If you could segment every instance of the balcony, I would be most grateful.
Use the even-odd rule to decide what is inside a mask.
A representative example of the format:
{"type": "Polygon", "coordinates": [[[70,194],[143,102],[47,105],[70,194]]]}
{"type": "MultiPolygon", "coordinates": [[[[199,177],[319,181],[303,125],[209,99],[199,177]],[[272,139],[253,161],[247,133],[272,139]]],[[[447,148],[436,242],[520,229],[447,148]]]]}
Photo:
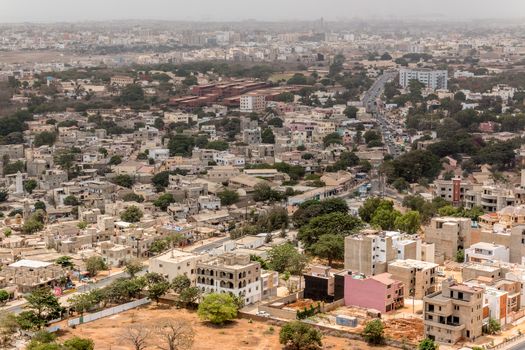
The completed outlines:
{"type": "Polygon", "coordinates": [[[447,324],[436,322],[433,320],[424,320],[425,327],[426,326],[432,326],[434,327],[452,331],[453,332],[458,332],[462,331],[465,327],[465,325],[463,324],[455,323],[451,323],[447,324]]]}

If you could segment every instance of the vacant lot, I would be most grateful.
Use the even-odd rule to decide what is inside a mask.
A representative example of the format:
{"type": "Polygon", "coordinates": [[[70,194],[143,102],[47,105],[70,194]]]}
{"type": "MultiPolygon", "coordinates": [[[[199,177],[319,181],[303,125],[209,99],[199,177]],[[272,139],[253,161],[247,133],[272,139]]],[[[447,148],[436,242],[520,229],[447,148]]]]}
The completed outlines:
{"type": "MultiPolygon", "coordinates": [[[[96,350],[132,350],[131,345],[121,338],[128,326],[132,324],[150,327],[158,325],[161,320],[168,319],[187,320],[195,330],[195,341],[193,349],[204,350],[231,349],[255,349],[260,350],[281,349],[278,337],[279,327],[270,328],[271,326],[262,322],[250,322],[244,319],[240,319],[221,328],[210,326],[200,321],[194,312],[161,306],[151,305],[147,307],[133,310],[99,320],[68,330],[61,336],[62,340],[75,336],[88,337],[94,340],[96,350]]],[[[365,343],[357,341],[351,341],[341,338],[329,337],[323,338],[324,349],[330,349],[371,350],[365,343]]],[[[156,349],[161,340],[150,336],[148,350],[156,349]]],[[[382,349],[394,349],[392,348],[382,347],[382,349]]]]}

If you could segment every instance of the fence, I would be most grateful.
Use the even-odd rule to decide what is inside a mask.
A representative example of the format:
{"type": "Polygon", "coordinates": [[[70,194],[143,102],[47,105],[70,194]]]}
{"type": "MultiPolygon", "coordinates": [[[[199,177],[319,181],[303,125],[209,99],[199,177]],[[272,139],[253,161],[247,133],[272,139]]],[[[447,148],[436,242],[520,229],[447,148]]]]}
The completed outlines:
{"type": "Polygon", "coordinates": [[[80,317],[68,320],[68,326],[73,326],[89,322],[94,321],[101,318],[106,317],[126,311],[151,302],[151,300],[147,298],[142,299],[138,300],[128,303],[109,308],[101,311],[90,314],[85,315],[80,317]]]}
{"type": "Polygon", "coordinates": [[[511,344],[525,337],[525,334],[520,334],[510,338],[505,338],[505,341],[501,343],[494,346],[489,346],[486,348],[492,350],[501,349],[506,349],[510,347],[512,345],[518,345],[516,344],[511,344]]]}

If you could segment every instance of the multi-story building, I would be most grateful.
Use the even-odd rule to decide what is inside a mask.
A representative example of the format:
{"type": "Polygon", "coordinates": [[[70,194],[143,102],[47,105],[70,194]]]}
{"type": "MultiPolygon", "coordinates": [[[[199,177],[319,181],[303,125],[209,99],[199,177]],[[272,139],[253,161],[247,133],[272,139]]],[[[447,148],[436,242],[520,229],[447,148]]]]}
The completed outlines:
{"type": "Polygon", "coordinates": [[[405,260],[399,260],[389,263],[388,267],[388,271],[392,276],[392,278],[401,282],[404,284],[404,296],[412,296],[416,299],[423,299],[423,297],[436,291],[437,273],[438,264],[410,259],[405,260]]]}
{"type": "Polygon", "coordinates": [[[332,302],[334,298],[335,279],[330,267],[328,266],[313,266],[309,272],[303,275],[305,283],[304,294],[304,298],[317,301],[332,302]]]}
{"type": "Polygon", "coordinates": [[[134,79],[132,77],[124,76],[112,76],[110,80],[111,85],[125,86],[130,85],[134,83],[134,79]]]}
{"type": "Polygon", "coordinates": [[[425,228],[425,240],[429,243],[435,243],[436,262],[453,259],[456,255],[457,251],[465,248],[465,242],[469,237],[471,229],[471,220],[467,218],[446,217],[432,218],[430,225],[425,228]]]}
{"type": "Polygon", "coordinates": [[[454,344],[462,339],[466,339],[472,341],[482,335],[483,319],[483,289],[478,287],[471,287],[465,284],[460,284],[450,277],[442,282],[442,290],[424,297],[424,336],[441,343],[450,344],[454,344]]]}
{"type": "Polygon", "coordinates": [[[448,72],[444,70],[418,69],[401,69],[399,73],[399,81],[400,85],[404,88],[408,87],[411,80],[416,80],[424,84],[426,88],[436,90],[441,89],[446,90],[448,87],[448,72]]]}
{"type": "Polygon", "coordinates": [[[231,253],[226,253],[222,255],[211,259],[207,261],[198,262],[196,266],[196,285],[205,293],[231,293],[236,296],[243,296],[246,305],[251,304],[261,300],[262,296],[261,285],[261,268],[259,263],[250,261],[250,256],[231,253]]]}
{"type": "Polygon", "coordinates": [[[393,245],[392,238],[384,234],[377,234],[377,231],[371,230],[364,230],[358,235],[353,235],[345,237],[345,251],[344,255],[345,269],[351,270],[355,273],[361,273],[367,275],[374,275],[386,272],[388,263],[396,258],[396,251],[393,245]]]}
{"type": "Polygon", "coordinates": [[[256,93],[250,93],[240,96],[240,111],[243,113],[251,113],[256,112],[254,113],[260,112],[265,110],[266,106],[265,95],[256,93]]]}
{"type": "Polygon", "coordinates": [[[465,262],[472,262],[481,263],[491,261],[509,262],[510,254],[510,249],[502,245],[494,244],[495,243],[477,242],[479,243],[472,244],[469,248],[465,249],[465,262]]]}
{"type": "Polygon", "coordinates": [[[388,273],[384,273],[366,278],[363,274],[344,274],[344,300],[346,306],[354,306],[376,310],[382,313],[393,311],[404,306],[404,287],[402,282],[396,280],[388,273]]]}
{"type": "Polygon", "coordinates": [[[193,282],[195,282],[196,276],[196,267],[197,263],[205,258],[205,257],[175,249],[173,249],[168,252],[150,259],[149,266],[149,271],[158,273],[166,277],[171,282],[176,276],[185,275],[193,282]]]}

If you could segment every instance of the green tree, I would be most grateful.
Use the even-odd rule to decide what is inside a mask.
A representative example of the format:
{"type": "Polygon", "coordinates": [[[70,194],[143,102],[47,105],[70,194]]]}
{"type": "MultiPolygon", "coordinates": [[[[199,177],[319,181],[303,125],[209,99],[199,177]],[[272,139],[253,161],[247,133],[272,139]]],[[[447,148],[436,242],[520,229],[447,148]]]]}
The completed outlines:
{"type": "Polygon", "coordinates": [[[201,296],[201,292],[199,288],[194,286],[192,286],[181,291],[179,295],[179,299],[178,300],[179,304],[185,307],[194,306],[197,302],[201,296]]]}
{"type": "Polygon", "coordinates": [[[286,349],[293,350],[316,350],[322,348],[322,333],[313,327],[300,321],[292,321],[283,326],[279,334],[279,341],[286,349]]]}
{"type": "Polygon", "coordinates": [[[98,150],[98,153],[102,154],[105,158],[106,157],[108,156],[108,152],[106,148],[102,147],[101,146],[98,150]]]}
{"type": "Polygon", "coordinates": [[[340,134],[336,132],[329,134],[324,137],[323,140],[324,147],[327,147],[332,144],[342,144],[342,138],[340,134]]]}
{"type": "Polygon", "coordinates": [[[362,223],[359,218],[340,212],[332,212],[334,213],[325,214],[311,219],[308,224],[299,229],[298,239],[308,248],[318,241],[319,237],[323,235],[328,234],[347,236],[355,233],[362,227],[362,223]]]}
{"type": "Polygon", "coordinates": [[[0,304],[5,303],[10,298],[10,294],[5,290],[4,289],[0,289],[0,304]]]}
{"type": "Polygon", "coordinates": [[[41,210],[46,211],[46,207],[45,203],[39,200],[40,201],[35,202],[34,206],[35,210],[41,210]]]}
{"type": "Polygon", "coordinates": [[[139,103],[143,101],[144,99],[144,91],[140,85],[136,84],[130,84],[123,88],[120,94],[120,101],[125,104],[135,103],[139,103]]]}
{"type": "Polygon", "coordinates": [[[345,200],[338,198],[331,198],[320,201],[316,200],[311,200],[304,202],[300,205],[298,210],[295,211],[292,217],[292,221],[296,227],[301,227],[307,224],[312,218],[326,214],[333,213],[333,212],[348,213],[348,206],[345,200]]]}
{"type": "Polygon", "coordinates": [[[348,118],[355,119],[357,116],[358,109],[356,107],[352,106],[348,106],[344,111],[344,115],[348,118]]]}
{"type": "Polygon", "coordinates": [[[229,147],[229,146],[228,142],[221,140],[217,140],[215,141],[211,141],[206,144],[206,148],[208,149],[212,149],[220,151],[224,151],[228,149],[229,147]]]}
{"type": "Polygon", "coordinates": [[[254,188],[253,199],[258,202],[263,201],[268,201],[272,202],[279,201],[283,199],[283,197],[280,192],[277,191],[272,189],[267,183],[259,183],[261,184],[257,184],[254,188]]]}
{"type": "Polygon", "coordinates": [[[226,206],[228,206],[234,204],[239,201],[239,197],[238,192],[226,189],[223,191],[218,193],[218,197],[219,197],[221,201],[221,205],[226,206]]]}
{"type": "Polygon", "coordinates": [[[30,219],[26,221],[22,227],[22,232],[25,234],[32,234],[42,230],[44,228],[44,224],[41,222],[34,219],[31,219],[31,216],[30,219]]]}
{"type": "Polygon", "coordinates": [[[141,210],[136,206],[132,205],[122,212],[120,216],[121,220],[131,223],[139,222],[143,216],[143,214],[141,210]]]}
{"type": "Polygon", "coordinates": [[[113,155],[110,159],[108,163],[108,165],[112,166],[121,164],[122,162],[122,157],[118,155],[113,155]]]}
{"type": "Polygon", "coordinates": [[[261,136],[262,143],[269,144],[275,144],[275,136],[273,132],[270,128],[266,128],[262,131],[261,136]]]}
{"type": "Polygon", "coordinates": [[[0,188],[0,203],[7,201],[9,194],[8,190],[4,188],[0,188]]]}
{"type": "Polygon", "coordinates": [[[127,202],[132,201],[140,203],[144,202],[144,197],[141,195],[136,194],[136,193],[131,192],[126,194],[122,197],[123,200],[127,202]]]}
{"type": "Polygon", "coordinates": [[[327,264],[331,266],[334,259],[340,260],[344,260],[344,236],[340,235],[332,234],[326,234],[319,237],[318,241],[311,246],[309,250],[314,255],[321,258],[329,260],[327,264]]]}
{"type": "Polygon", "coordinates": [[[400,211],[389,209],[383,208],[379,208],[374,214],[372,218],[370,223],[374,226],[378,226],[383,230],[393,230],[395,227],[396,220],[401,217],[400,211]]]}
{"type": "Polygon", "coordinates": [[[171,156],[191,156],[191,152],[195,145],[195,140],[190,136],[183,134],[178,133],[171,137],[168,144],[168,148],[171,156]]]}
{"type": "Polygon", "coordinates": [[[35,147],[41,147],[39,146],[47,145],[51,146],[55,143],[57,135],[55,132],[53,132],[43,131],[35,136],[35,142],[34,140],[35,147]]]}
{"type": "Polygon", "coordinates": [[[28,179],[30,180],[26,180],[23,185],[25,191],[29,193],[30,194],[32,194],[33,190],[37,188],[38,184],[36,180],[32,179],[28,179]]]}
{"type": "Polygon", "coordinates": [[[434,340],[427,338],[423,339],[418,345],[418,350],[438,350],[439,346],[438,344],[434,342],[434,340]]]}
{"type": "Polygon", "coordinates": [[[76,206],[80,205],[80,203],[78,199],[75,196],[71,195],[67,195],[69,196],[65,197],[63,201],[64,205],[71,206],[76,206]]]}
{"type": "Polygon", "coordinates": [[[456,262],[461,263],[463,263],[465,259],[464,251],[463,249],[459,249],[456,253],[455,258],[456,262]]]}
{"type": "Polygon", "coordinates": [[[93,350],[95,349],[94,342],[90,339],[86,338],[74,337],[73,338],[66,340],[63,345],[65,349],[70,350],[93,350]]]}
{"type": "Polygon", "coordinates": [[[300,275],[305,268],[307,264],[307,257],[304,255],[299,253],[293,245],[289,243],[284,244],[272,247],[268,253],[268,264],[271,269],[281,273],[288,272],[294,275],[300,275]]]}
{"type": "Polygon", "coordinates": [[[126,174],[122,174],[118,175],[112,179],[112,182],[118,185],[123,187],[130,188],[133,186],[134,181],[132,177],[130,175],[126,174]]]}
{"type": "Polygon", "coordinates": [[[71,308],[76,312],[82,315],[91,309],[97,304],[97,300],[95,299],[93,294],[89,293],[80,293],[73,296],[67,300],[71,308]]]}
{"type": "Polygon", "coordinates": [[[62,308],[59,303],[57,297],[53,295],[50,289],[46,288],[39,288],[26,296],[27,306],[28,311],[23,312],[19,315],[19,319],[30,322],[21,322],[28,329],[41,329],[49,321],[59,317],[62,311],[62,308]]]}
{"type": "Polygon", "coordinates": [[[152,203],[157,207],[159,208],[163,211],[166,211],[170,204],[175,202],[175,200],[174,196],[170,193],[165,193],[161,195],[152,203]]]}
{"type": "Polygon", "coordinates": [[[487,333],[493,335],[499,333],[501,330],[501,325],[496,319],[490,318],[489,317],[489,322],[487,326],[487,333]]]}
{"type": "Polygon", "coordinates": [[[179,294],[183,291],[191,286],[191,280],[185,275],[179,275],[173,279],[172,284],[171,282],[171,287],[174,292],[179,294]]]}
{"type": "Polygon", "coordinates": [[[393,210],[393,202],[388,200],[384,200],[378,197],[372,197],[367,199],[359,209],[359,215],[362,220],[366,222],[370,223],[374,214],[379,208],[383,208],[393,210]]]}
{"type": "Polygon", "coordinates": [[[73,262],[72,261],[72,257],[68,256],[62,256],[58,258],[55,261],[56,264],[59,265],[64,268],[69,269],[73,268],[74,266],[73,262]]]}
{"type": "Polygon", "coordinates": [[[90,275],[91,276],[95,276],[101,271],[109,269],[103,258],[96,256],[92,256],[87,259],[85,263],[86,269],[90,275]]]}
{"type": "Polygon", "coordinates": [[[162,190],[167,187],[168,187],[169,183],[169,178],[170,172],[168,171],[164,171],[156,174],[152,177],[152,183],[157,189],[157,190],[161,189],[162,190]]]}
{"type": "Polygon", "coordinates": [[[214,324],[220,325],[227,321],[234,319],[237,315],[237,306],[232,296],[224,293],[211,293],[204,297],[198,308],[198,316],[202,319],[210,322],[214,324]]]}
{"type": "Polygon", "coordinates": [[[140,260],[136,259],[130,259],[125,262],[124,267],[125,265],[124,271],[128,273],[131,278],[135,278],[135,277],[139,272],[143,270],[144,266],[144,265],[140,260]]]}
{"type": "Polygon", "coordinates": [[[379,345],[384,343],[384,325],[380,319],[375,319],[366,323],[365,328],[362,335],[369,344],[379,345]]]}
{"type": "Polygon", "coordinates": [[[396,218],[395,223],[395,228],[401,231],[405,232],[409,234],[414,234],[418,232],[420,228],[421,224],[421,217],[418,211],[410,211],[405,214],[396,218]]]}
{"type": "Polygon", "coordinates": [[[145,275],[145,277],[147,290],[147,294],[149,298],[154,300],[158,303],[160,298],[171,288],[170,284],[163,275],[154,272],[150,272],[145,275]]]}

